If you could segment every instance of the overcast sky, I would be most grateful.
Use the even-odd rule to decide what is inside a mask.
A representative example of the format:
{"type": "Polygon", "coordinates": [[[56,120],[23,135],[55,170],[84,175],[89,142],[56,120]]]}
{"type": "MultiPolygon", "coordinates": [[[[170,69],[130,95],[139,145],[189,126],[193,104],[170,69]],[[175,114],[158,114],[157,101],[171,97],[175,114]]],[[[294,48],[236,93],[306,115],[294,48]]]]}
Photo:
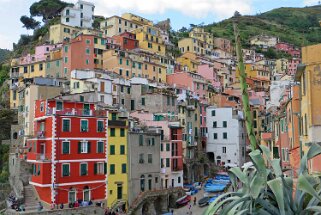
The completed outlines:
{"type": "MultiPolygon", "coordinates": [[[[130,12],[147,18],[155,22],[170,18],[173,29],[178,29],[184,26],[188,27],[191,24],[199,24],[203,22],[206,24],[213,23],[232,16],[235,10],[239,11],[243,15],[262,13],[271,9],[281,7],[300,7],[317,4],[320,0],[234,0],[86,0],[95,3],[95,15],[103,15],[106,17],[114,15],[120,15],[125,12],[130,12]]],[[[0,10],[0,35],[0,48],[12,49],[12,44],[18,41],[21,34],[32,34],[32,31],[28,31],[22,27],[20,20],[21,15],[29,15],[29,6],[38,0],[0,0],[1,5],[0,10]]],[[[74,3],[77,0],[66,0],[74,3]]]]}

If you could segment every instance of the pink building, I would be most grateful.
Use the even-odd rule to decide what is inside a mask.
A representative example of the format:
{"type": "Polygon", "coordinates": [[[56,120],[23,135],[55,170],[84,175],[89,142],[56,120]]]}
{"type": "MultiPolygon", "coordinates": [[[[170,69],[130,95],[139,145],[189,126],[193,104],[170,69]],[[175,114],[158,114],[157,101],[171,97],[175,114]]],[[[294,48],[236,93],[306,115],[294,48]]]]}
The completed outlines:
{"type": "Polygon", "coordinates": [[[288,74],[290,75],[294,75],[296,74],[297,66],[300,62],[300,59],[298,58],[292,58],[292,59],[288,61],[288,74]]]}
{"type": "Polygon", "coordinates": [[[294,48],[295,47],[291,44],[284,42],[280,42],[276,44],[275,48],[280,51],[283,51],[288,52],[289,50],[293,50],[294,48]]]}
{"type": "Polygon", "coordinates": [[[62,46],[62,44],[50,45],[51,44],[47,45],[46,44],[44,45],[36,46],[35,49],[35,54],[28,54],[25,56],[20,58],[20,63],[18,64],[29,64],[42,61],[45,61],[49,55],[51,50],[58,48],[62,46]]]}
{"type": "Polygon", "coordinates": [[[201,64],[203,65],[199,65],[197,69],[197,73],[207,80],[216,88],[221,88],[221,85],[219,77],[217,73],[217,71],[222,67],[220,67],[221,65],[219,63],[216,69],[214,64],[214,66],[211,66],[207,64],[201,64]]]}

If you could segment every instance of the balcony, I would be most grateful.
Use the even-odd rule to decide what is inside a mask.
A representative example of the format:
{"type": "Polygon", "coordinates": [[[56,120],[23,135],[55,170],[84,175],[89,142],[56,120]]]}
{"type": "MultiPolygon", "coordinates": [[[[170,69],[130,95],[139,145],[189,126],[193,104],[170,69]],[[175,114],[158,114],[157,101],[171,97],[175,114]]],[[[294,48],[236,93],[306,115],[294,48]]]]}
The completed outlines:
{"type": "Polygon", "coordinates": [[[178,172],[183,170],[183,166],[173,166],[171,170],[173,171],[171,172],[178,172]]]}
{"type": "Polygon", "coordinates": [[[38,131],[36,135],[38,139],[39,138],[44,138],[45,136],[45,131],[38,131]]]}
{"type": "Polygon", "coordinates": [[[68,108],[61,110],[56,110],[56,108],[48,108],[46,112],[46,115],[54,115],[71,116],[80,116],[97,117],[107,117],[107,111],[103,110],[94,110],[82,109],[68,108]]]}
{"type": "Polygon", "coordinates": [[[126,121],[116,120],[108,120],[108,126],[115,126],[119,127],[117,126],[121,127],[125,127],[126,125],[126,121]]]}
{"type": "Polygon", "coordinates": [[[86,16],[81,17],[81,19],[85,21],[89,21],[93,18],[86,16]]]}
{"type": "Polygon", "coordinates": [[[29,152],[27,155],[27,159],[29,160],[33,160],[45,162],[51,162],[51,159],[49,154],[39,153],[29,152]]]}
{"type": "Polygon", "coordinates": [[[76,14],[74,13],[67,13],[66,12],[65,17],[74,18],[76,17],[76,14]]]}

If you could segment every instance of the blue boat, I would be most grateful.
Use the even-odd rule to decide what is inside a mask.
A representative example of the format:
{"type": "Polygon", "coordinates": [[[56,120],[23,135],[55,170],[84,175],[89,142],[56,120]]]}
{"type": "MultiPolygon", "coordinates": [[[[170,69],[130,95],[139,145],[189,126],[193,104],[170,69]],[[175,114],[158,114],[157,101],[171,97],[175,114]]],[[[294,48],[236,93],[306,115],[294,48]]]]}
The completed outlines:
{"type": "Polygon", "coordinates": [[[226,189],[226,184],[215,184],[209,183],[204,186],[204,190],[207,192],[220,192],[224,191],[225,187],[226,189]]]}
{"type": "Polygon", "coordinates": [[[215,201],[218,197],[219,196],[215,196],[211,197],[208,201],[208,205],[209,204],[215,201]]]}

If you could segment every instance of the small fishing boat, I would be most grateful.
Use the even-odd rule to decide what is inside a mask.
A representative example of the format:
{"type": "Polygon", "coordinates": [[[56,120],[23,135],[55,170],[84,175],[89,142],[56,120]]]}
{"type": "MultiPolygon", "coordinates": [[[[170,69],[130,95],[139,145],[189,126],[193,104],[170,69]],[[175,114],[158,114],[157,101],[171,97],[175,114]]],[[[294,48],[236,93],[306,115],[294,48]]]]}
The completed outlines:
{"type": "Polygon", "coordinates": [[[187,202],[190,202],[191,198],[191,196],[187,195],[186,195],[182,197],[177,200],[176,203],[177,207],[183,206],[189,203],[187,202]]]}

